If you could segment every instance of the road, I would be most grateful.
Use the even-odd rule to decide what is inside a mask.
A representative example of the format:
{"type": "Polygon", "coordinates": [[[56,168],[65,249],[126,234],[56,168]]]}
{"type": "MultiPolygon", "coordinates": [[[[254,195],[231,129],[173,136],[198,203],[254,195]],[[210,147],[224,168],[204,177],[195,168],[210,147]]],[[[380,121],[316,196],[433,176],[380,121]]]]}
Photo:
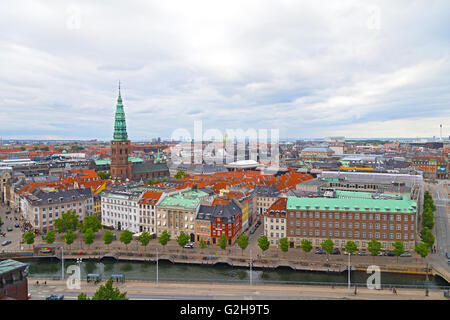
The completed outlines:
{"type": "Polygon", "coordinates": [[[5,240],[10,240],[13,242],[6,246],[0,247],[0,250],[10,250],[8,251],[14,250],[18,251],[24,245],[19,242],[22,238],[23,233],[20,228],[16,228],[15,225],[17,224],[22,225],[19,221],[20,214],[15,212],[11,209],[5,205],[1,204],[0,207],[0,217],[4,224],[0,228],[0,232],[7,234],[4,236],[0,236],[0,242],[3,242],[5,240]],[[7,227],[12,227],[13,231],[7,231],[7,227]],[[8,211],[12,212],[8,214],[5,213],[8,211]]]}
{"type": "MultiPolygon", "coordinates": [[[[355,297],[353,288],[349,291],[346,287],[311,286],[289,285],[259,285],[229,284],[217,283],[213,285],[201,283],[172,283],[160,282],[158,286],[153,282],[132,281],[117,285],[121,292],[127,292],[127,297],[132,300],[252,300],[334,300],[361,299],[365,300],[392,299],[404,300],[411,299],[427,300],[444,299],[442,290],[430,290],[429,297],[425,297],[424,289],[398,289],[398,295],[394,295],[390,289],[378,290],[373,290],[363,287],[358,288],[358,293],[355,297]]],[[[40,279],[40,286],[29,282],[29,290],[32,300],[42,300],[51,293],[63,294],[66,300],[75,300],[81,291],[91,297],[100,285],[88,284],[83,281],[80,289],[68,289],[61,281],[53,280],[47,280],[47,286],[42,285],[44,279],[40,279]]]]}
{"type": "Polygon", "coordinates": [[[427,188],[432,194],[434,202],[436,206],[435,217],[435,230],[437,254],[430,254],[429,260],[430,264],[438,264],[442,268],[450,272],[450,267],[447,262],[446,253],[450,253],[450,215],[447,208],[448,200],[449,202],[448,195],[446,189],[439,185],[427,184],[427,188]]]}

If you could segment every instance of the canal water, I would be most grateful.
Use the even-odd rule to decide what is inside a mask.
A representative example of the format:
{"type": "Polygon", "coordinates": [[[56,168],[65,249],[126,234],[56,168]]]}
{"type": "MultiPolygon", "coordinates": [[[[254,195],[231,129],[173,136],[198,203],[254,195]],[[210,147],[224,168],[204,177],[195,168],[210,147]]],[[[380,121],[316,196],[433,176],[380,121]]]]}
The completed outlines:
{"type": "MultiPolygon", "coordinates": [[[[212,265],[173,264],[167,261],[160,261],[158,265],[158,277],[160,281],[202,281],[235,282],[248,283],[250,279],[250,269],[232,267],[222,264],[212,265]]],[[[286,267],[274,269],[252,269],[252,283],[278,283],[321,284],[347,284],[347,272],[339,273],[328,272],[296,271],[286,267]]],[[[87,274],[96,273],[102,275],[102,279],[107,279],[113,274],[123,274],[126,279],[156,281],[156,262],[122,261],[108,260],[104,259],[100,262],[94,261],[84,261],[80,262],[81,278],[86,279],[87,274]]],[[[29,278],[61,278],[61,261],[57,259],[31,259],[23,261],[29,264],[29,278]]],[[[381,272],[381,285],[412,286],[424,286],[426,275],[418,275],[387,273],[381,272]]],[[[357,283],[365,286],[367,278],[371,275],[361,271],[351,271],[351,284],[357,283]]],[[[429,287],[434,288],[450,285],[440,277],[429,276],[429,287]]],[[[76,260],[64,260],[64,266],[66,270],[69,266],[78,264],[76,260]]],[[[70,274],[65,274],[66,279],[70,274]]]]}

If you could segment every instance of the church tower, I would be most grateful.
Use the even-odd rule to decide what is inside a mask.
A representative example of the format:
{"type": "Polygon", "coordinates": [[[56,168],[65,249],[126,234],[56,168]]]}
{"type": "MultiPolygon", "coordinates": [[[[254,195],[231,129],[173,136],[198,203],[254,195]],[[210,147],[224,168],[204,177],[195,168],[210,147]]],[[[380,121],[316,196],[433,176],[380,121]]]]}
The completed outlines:
{"type": "Polygon", "coordinates": [[[111,166],[110,164],[111,178],[116,179],[123,181],[128,178],[130,180],[132,179],[131,164],[128,160],[128,156],[130,151],[130,142],[127,135],[125,117],[120,90],[120,81],[119,84],[119,93],[117,102],[116,107],[115,120],[113,140],[111,140],[111,166]]]}

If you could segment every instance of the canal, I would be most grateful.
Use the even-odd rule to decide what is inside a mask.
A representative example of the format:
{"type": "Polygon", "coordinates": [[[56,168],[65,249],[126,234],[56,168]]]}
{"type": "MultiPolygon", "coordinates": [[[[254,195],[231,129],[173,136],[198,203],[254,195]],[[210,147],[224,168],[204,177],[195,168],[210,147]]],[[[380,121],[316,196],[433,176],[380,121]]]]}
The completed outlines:
{"type": "MultiPolygon", "coordinates": [[[[221,264],[213,266],[186,264],[173,264],[167,261],[160,261],[158,265],[159,281],[189,281],[234,282],[248,283],[250,279],[250,273],[249,269],[233,267],[221,264]]],[[[286,267],[274,269],[252,269],[252,283],[277,283],[320,284],[347,284],[347,272],[339,273],[331,273],[314,271],[296,271],[286,267]]],[[[80,262],[81,278],[86,280],[86,275],[92,273],[102,274],[102,279],[107,279],[113,274],[123,274],[125,279],[133,280],[156,281],[156,262],[120,261],[102,259],[101,262],[95,261],[84,261],[80,262]]],[[[61,260],[48,258],[50,259],[34,259],[24,260],[29,266],[29,278],[61,278],[61,260]]],[[[381,272],[381,285],[394,285],[399,287],[408,286],[420,287],[424,285],[426,277],[422,275],[387,273],[381,272]]],[[[357,283],[365,286],[367,278],[371,275],[361,271],[351,271],[351,284],[357,283]]],[[[445,280],[439,277],[429,276],[429,288],[436,288],[449,285],[445,280]]],[[[74,260],[64,260],[65,268],[78,263],[74,260]]],[[[66,278],[70,275],[66,274],[66,278]]]]}

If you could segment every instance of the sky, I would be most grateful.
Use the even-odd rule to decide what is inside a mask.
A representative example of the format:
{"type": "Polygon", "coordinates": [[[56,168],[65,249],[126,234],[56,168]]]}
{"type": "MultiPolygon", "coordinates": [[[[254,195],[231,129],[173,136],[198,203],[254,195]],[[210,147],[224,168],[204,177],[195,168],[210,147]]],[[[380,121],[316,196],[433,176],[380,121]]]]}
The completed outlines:
{"type": "Polygon", "coordinates": [[[112,139],[115,108],[120,80],[129,139],[144,140],[157,137],[170,138],[176,129],[194,130],[194,121],[201,121],[204,129],[216,129],[223,133],[227,129],[278,129],[281,138],[312,138],[334,136],[354,138],[377,137],[402,137],[407,138],[439,136],[439,125],[443,124],[443,137],[450,136],[450,1],[360,1],[240,0],[124,1],[102,0],[96,1],[19,0],[0,2],[0,136],[4,139],[112,139]]]}

